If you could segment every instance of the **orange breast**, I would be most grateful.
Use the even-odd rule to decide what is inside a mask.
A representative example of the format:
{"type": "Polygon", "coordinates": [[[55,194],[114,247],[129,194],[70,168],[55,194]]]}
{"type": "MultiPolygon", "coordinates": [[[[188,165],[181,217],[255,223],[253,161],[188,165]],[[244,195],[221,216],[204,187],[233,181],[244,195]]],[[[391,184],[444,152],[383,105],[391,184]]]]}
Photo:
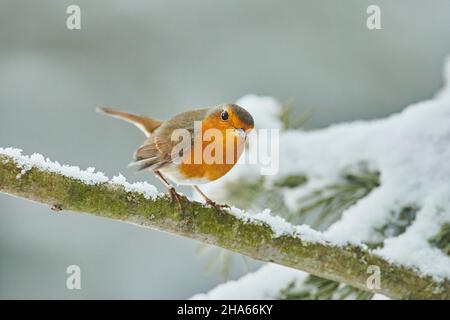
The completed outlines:
{"type": "Polygon", "coordinates": [[[233,168],[244,150],[245,142],[244,138],[231,129],[219,124],[214,123],[202,123],[202,136],[196,137],[195,146],[184,155],[182,163],[178,167],[180,176],[186,179],[199,179],[208,181],[213,181],[223,176],[233,168]]]}

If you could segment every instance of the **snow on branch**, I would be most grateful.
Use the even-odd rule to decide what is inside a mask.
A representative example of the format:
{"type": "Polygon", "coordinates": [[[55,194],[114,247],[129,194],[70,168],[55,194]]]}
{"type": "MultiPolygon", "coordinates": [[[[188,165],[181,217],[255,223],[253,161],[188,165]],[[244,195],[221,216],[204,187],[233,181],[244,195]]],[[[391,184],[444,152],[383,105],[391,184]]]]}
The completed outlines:
{"type": "MultiPolygon", "coordinates": [[[[432,99],[409,106],[399,113],[383,119],[337,124],[325,129],[311,131],[285,130],[280,133],[280,171],[277,176],[260,179],[257,168],[253,170],[240,165],[223,179],[207,185],[205,192],[221,195],[229,186],[244,185],[249,181],[258,181],[263,194],[272,191],[283,209],[277,213],[295,222],[304,217],[305,205],[302,201],[325,190],[328,185],[334,187],[342,183],[342,173],[363,163],[376,179],[362,195],[350,194],[357,199],[348,201],[340,213],[332,215],[334,221],[325,226],[317,226],[306,220],[312,227],[322,230],[322,237],[333,244],[341,246],[349,245],[359,247],[371,246],[371,254],[383,257],[386,261],[416,270],[419,274],[431,276],[437,281],[447,284],[450,277],[449,233],[450,212],[450,59],[444,71],[445,87],[432,99]],[[299,182],[280,188],[278,182],[297,176],[299,182]]],[[[293,283],[302,286],[305,281],[305,273],[297,271],[286,272],[285,268],[269,264],[258,271],[242,278],[219,286],[207,293],[193,298],[276,298],[282,289],[293,283]],[[272,282],[266,279],[279,279],[272,282]]],[[[267,127],[282,127],[279,115],[282,111],[282,105],[272,98],[249,95],[236,102],[254,114],[255,123],[267,127]]],[[[257,211],[272,204],[253,196],[253,201],[247,208],[257,211]]],[[[316,206],[314,210],[308,210],[309,218],[317,219],[323,213],[316,206]]],[[[390,284],[382,268],[381,272],[382,286],[390,284]]],[[[231,193],[223,198],[233,198],[231,193]]],[[[234,194],[243,194],[238,189],[234,194]]]]}
{"type": "Polygon", "coordinates": [[[40,155],[24,156],[18,149],[0,149],[0,192],[9,194],[46,204],[58,210],[68,210],[87,213],[148,227],[184,236],[231,250],[260,260],[273,262],[326,278],[339,281],[366,290],[367,266],[378,265],[384,274],[382,288],[372,290],[393,298],[450,298],[450,283],[446,280],[437,281],[433,277],[421,274],[415,270],[395,263],[391,263],[360,245],[334,244],[329,241],[326,236],[306,226],[293,226],[281,218],[271,215],[267,212],[254,215],[233,208],[229,214],[221,214],[214,209],[197,202],[188,200],[184,204],[184,209],[181,213],[176,204],[172,204],[167,196],[158,193],[155,187],[146,183],[129,184],[121,175],[111,179],[91,168],[83,171],[76,167],[58,164],[47,159],[40,155]]]}

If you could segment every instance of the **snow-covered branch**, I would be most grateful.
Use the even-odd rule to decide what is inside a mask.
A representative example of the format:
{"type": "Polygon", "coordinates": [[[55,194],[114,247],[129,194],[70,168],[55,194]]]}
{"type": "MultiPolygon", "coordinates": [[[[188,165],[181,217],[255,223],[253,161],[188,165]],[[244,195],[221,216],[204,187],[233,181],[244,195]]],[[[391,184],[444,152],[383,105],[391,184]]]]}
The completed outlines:
{"type": "Polygon", "coordinates": [[[272,262],[300,270],[325,278],[349,284],[361,289],[370,291],[366,285],[369,275],[367,271],[369,266],[376,265],[381,269],[383,282],[380,288],[371,290],[393,298],[427,298],[450,299],[450,282],[446,280],[437,280],[430,276],[420,274],[414,269],[395,263],[391,263],[380,256],[371,252],[364,245],[336,244],[331,242],[321,233],[313,230],[305,225],[295,226],[278,217],[265,212],[253,215],[234,208],[227,214],[221,214],[214,209],[194,201],[185,201],[183,213],[164,195],[158,193],[154,186],[144,183],[129,184],[121,175],[111,179],[91,168],[83,171],[78,168],[52,162],[40,155],[24,156],[19,149],[0,149],[0,192],[43,203],[57,210],[68,210],[87,213],[140,225],[184,236],[241,253],[259,260],[272,262]]]}

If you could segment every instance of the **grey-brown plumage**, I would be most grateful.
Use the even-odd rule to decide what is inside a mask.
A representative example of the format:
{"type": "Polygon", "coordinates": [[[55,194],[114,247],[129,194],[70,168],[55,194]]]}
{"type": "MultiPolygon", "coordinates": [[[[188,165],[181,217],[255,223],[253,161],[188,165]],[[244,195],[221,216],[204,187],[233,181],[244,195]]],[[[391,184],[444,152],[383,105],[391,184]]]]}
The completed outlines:
{"type": "MultiPolygon", "coordinates": [[[[204,108],[181,113],[166,121],[165,121],[153,131],[149,138],[143,145],[138,148],[134,154],[134,159],[139,170],[143,170],[148,168],[152,170],[157,170],[171,164],[175,156],[172,152],[173,147],[179,143],[179,141],[171,141],[172,133],[177,129],[184,129],[190,132],[192,138],[194,131],[194,125],[195,121],[202,121],[211,109],[212,108],[204,108]]],[[[189,143],[193,143],[194,139],[190,139],[189,143]]],[[[185,150],[191,146],[183,146],[185,150]]]]}

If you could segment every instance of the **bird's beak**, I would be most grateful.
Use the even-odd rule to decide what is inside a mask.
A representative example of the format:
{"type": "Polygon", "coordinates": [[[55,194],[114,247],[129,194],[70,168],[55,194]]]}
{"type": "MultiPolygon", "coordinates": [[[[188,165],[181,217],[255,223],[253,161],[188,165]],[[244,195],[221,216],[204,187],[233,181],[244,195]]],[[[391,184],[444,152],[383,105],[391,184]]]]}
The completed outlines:
{"type": "Polygon", "coordinates": [[[236,129],[235,129],[238,135],[244,139],[245,141],[247,137],[247,134],[244,129],[240,128],[236,129]]]}

